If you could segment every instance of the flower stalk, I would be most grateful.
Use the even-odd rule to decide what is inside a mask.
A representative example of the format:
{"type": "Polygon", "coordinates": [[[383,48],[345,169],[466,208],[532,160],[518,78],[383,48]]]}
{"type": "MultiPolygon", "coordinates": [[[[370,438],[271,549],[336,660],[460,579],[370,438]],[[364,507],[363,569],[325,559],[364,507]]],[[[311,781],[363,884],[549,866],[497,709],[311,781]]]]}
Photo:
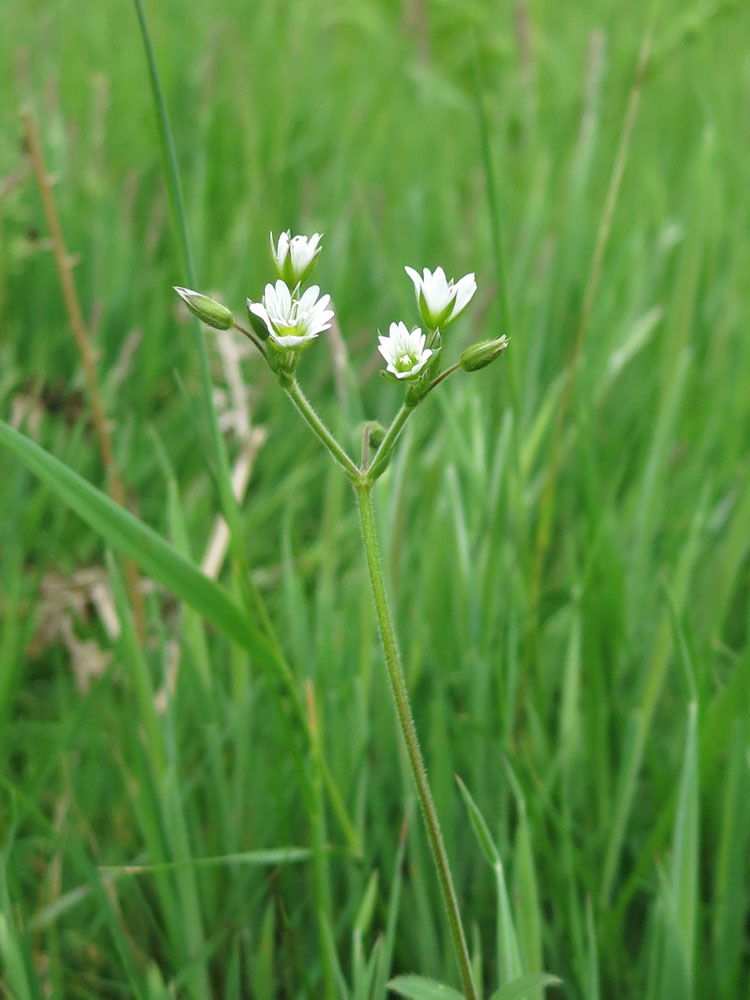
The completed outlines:
{"type": "Polygon", "coordinates": [[[425,823],[459,967],[465,1000],[478,1000],[478,994],[473,979],[470,960],[447,855],[419,744],[391,617],[378,549],[370,483],[360,482],[355,487],[367,564],[389,679],[398,718],[425,823]]]}
{"type": "Polygon", "coordinates": [[[414,407],[405,402],[401,407],[387,430],[383,439],[374,456],[368,471],[369,480],[374,483],[386,468],[395,443],[414,407]]]}
{"type": "Polygon", "coordinates": [[[342,447],[320,418],[304,394],[296,379],[291,375],[280,377],[280,383],[300,414],[310,427],[313,432],[323,444],[350,480],[355,481],[360,478],[360,471],[354,462],[342,447]]]}

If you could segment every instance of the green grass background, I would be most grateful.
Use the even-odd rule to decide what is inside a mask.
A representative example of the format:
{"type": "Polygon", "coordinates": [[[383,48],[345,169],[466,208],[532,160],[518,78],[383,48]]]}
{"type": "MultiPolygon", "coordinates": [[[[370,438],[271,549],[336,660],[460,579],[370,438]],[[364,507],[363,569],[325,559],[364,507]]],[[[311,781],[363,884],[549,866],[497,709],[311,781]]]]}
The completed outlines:
{"type": "MultiPolygon", "coordinates": [[[[750,710],[750,340],[747,336],[750,262],[750,18],[745,4],[728,2],[459,3],[455,0],[184,4],[162,1],[146,8],[175,141],[198,286],[238,310],[268,281],[267,231],[325,232],[316,280],[332,295],[351,364],[338,390],[325,337],[304,357],[304,388],[354,455],[362,418],[391,419],[400,391],[376,378],[376,331],[396,319],[417,320],[404,264],[477,272],[479,291],[471,311],[445,335],[448,358],[473,340],[509,333],[512,347],[491,369],[451,379],[415,413],[393,465],[376,489],[382,546],[410,689],[477,971],[487,996],[518,973],[548,969],[564,981],[549,994],[569,998],[732,998],[749,996],[748,873],[750,710]],[[643,37],[654,35],[588,322],[577,353],[584,301],[643,37]],[[454,775],[460,776],[485,821],[503,869],[489,866],[454,775]],[[504,331],[493,226],[501,230],[511,325],[504,331]],[[489,156],[483,154],[479,106],[484,105],[489,156]]],[[[279,632],[300,696],[314,692],[320,743],[310,750],[258,663],[156,589],[147,596],[148,640],[140,651],[125,627],[106,673],[82,695],[62,643],[34,644],[44,578],[106,565],[104,542],[7,451],[0,452],[0,990],[9,998],[382,997],[388,976],[414,972],[456,985],[455,967],[425,840],[392,714],[349,488],[259,362],[242,362],[254,424],[267,429],[242,509],[250,565],[279,632]],[[362,846],[356,855],[321,788],[322,753],[362,846]],[[160,688],[175,642],[181,665],[166,713],[153,712],[148,687],[160,688]],[[246,853],[299,846],[300,857],[246,853]],[[122,865],[163,865],[135,875],[122,865]]],[[[32,174],[24,174],[18,106],[33,106],[84,310],[93,326],[119,465],[137,516],[199,559],[220,506],[193,336],[169,286],[188,283],[170,218],[144,51],[131,4],[4,3],[0,53],[0,416],[8,421],[17,394],[53,389],[65,400],[33,432],[42,446],[94,484],[105,484],[89,416],[68,405],[83,383],[32,174]],[[114,389],[110,377],[129,332],[143,333],[126,379],[114,389]]],[[[75,624],[79,638],[109,644],[92,609],[75,624]]],[[[237,596],[241,571],[227,566],[221,582],[237,596]]],[[[223,372],[206,334],[216,383],[223,372]]]]}

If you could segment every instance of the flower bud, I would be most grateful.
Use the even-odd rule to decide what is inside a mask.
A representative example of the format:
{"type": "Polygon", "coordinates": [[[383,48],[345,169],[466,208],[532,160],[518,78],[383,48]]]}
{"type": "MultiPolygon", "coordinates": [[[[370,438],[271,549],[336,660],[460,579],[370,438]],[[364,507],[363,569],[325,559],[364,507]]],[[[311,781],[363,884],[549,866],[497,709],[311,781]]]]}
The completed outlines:
{"type": "Polygon", "coordinates": [[[270,242],[271,258],[279,278],[284,281],[291,290],[306,281],[315,265],[322,248],[320,244],[321,234],[317,233],[310,237],[299,235],[291,236],[291,231],[287,230],[279,235],[278,241],[274,241],[273,232],[270,233],[270,242]]]}
{"type": "Polygon", "coordinates": [[[229,309],[220,303],[198,292],[177,286],[172,286],[193,314],[197,316],[204,324],[217,329],[226,330],[233,326],[233,314],[229,309]]]}
{"type": "Polygon", "coordinates": [[[366,422],[363,426],[363,430],[369,433],[369,444],[373,449],[377,449],[380,445],[385,437],[386,431],[382,424],[377,421],[372,420],[366,422]]]}
{"type": "Polygon", "coordinates": [[[479,370],[487,366],[497,359],[507,348],[510,340],[503,334],[500,338],[477,343],[469,346],[462,352],[459,362],[461,369],[468,372],[479,370]]]}

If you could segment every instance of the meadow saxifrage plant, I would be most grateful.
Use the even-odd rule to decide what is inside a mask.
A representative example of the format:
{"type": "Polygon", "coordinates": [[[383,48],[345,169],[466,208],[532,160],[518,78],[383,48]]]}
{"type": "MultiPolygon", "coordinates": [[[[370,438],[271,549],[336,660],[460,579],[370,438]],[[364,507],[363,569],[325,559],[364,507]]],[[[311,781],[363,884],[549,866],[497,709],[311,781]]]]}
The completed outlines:
{"type": "Polygon", "coordinates": [[[331,326],[330,295],[321,296],[318,285],[301,290],[321,252],[321,235],[291,236],[289,229],[276,240],[270,234],[271,258],[278,277],[275,284],[268,283],[260,301],[246,300],[251,329],[241,326],[227,307],[199,293],[179,287],[175,289],[191,311],[210,327],[222,329],[237,328],[254,344],[305,421],[350,480],[357,501],[365,553],[388,674],[398,718],[418,794],[460,972],[465,1000],[478,1000],[450,868],[416,732],[398,648],[379,555],[371,493],[374,485],[389,463],[400,434],[414,409],[443,381],[457,371],[472,372],[489,365],[504,352],[509,343],[506,335],[467,347],[454,364],[442,370],[442,331],[466,309],[477,288],[473,272],[456,281],[448,280],[442,267],[422,274],[407,266],[405,270],[414,284],[417,304],[426,332],[416,326],[410,330],[404,322],[391,322],[388,336],[379,335],[379,351],[387,365],[380,374],[405,386],[404,401],[386,430],[371,422],[364,426],[361,462],[358,466],[314,411],[297,381],[296,373],[302,354],[320,334],[331,326]]]}

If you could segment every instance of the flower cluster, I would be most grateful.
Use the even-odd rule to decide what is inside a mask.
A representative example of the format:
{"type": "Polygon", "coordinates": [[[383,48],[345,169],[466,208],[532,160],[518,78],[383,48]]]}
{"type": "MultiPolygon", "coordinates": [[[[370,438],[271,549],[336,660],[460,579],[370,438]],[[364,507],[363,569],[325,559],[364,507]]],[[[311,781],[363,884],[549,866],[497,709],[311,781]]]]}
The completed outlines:
{"type": "Polygon", "coordinates": [[[397,380],[418,381],[430,375],[437,364],[440,350],[440,331],[456,319],[466,307],[476,291],[476,282],[474,273],[466,275],[456,282],[447,280],[444,270],[440,266],[433,272],[425,268],[422,276],[414,269],[408,266],[404,268],[414,285],[418,309],[430,335],[425,335],[419,327],[414,327],[410,332],[403,322],[391,323],[388,337],[379,336],[379,350],[386,362],[385,377],[397,380]]]}
{"type": "MultiPolygon", "coordinates": [[[[206,296],[181,287],[175,289],[191,310],[207,325],[220,329],[238,328],[250,337],[275,371],[294,372],[300,352],[331,326],[334,315],[328,295],[321,295],[319,286],[313,285],[303,291],[303,285],[311,273],[322,250],[320,232],[308,237],[286,230],[276,239],[270,234],[271,257],[277,276],[275,283],[267,283],[260,301],[247,300],[247,308],[254,335],[237,324],[230,310],[206,296]]],[[[452,370],[474,371],[489,364],[505,350],[508,342],[506,337],[471,345],[449,371],[439,375],[439,360],[442,331],[461,315],[475,294],[477,287],[474,272],[455,281],[448,279],[442,267],[420,272],[406,265],[405,270],[413,285],[418,310],[427,332],[416,326],[410,329],[401,321],[390,323],[388,336],[378,335],[378,349],[387,366],[380,374],[394,381],[412,384],[406,400],[418,401],[452,370]]]]}

